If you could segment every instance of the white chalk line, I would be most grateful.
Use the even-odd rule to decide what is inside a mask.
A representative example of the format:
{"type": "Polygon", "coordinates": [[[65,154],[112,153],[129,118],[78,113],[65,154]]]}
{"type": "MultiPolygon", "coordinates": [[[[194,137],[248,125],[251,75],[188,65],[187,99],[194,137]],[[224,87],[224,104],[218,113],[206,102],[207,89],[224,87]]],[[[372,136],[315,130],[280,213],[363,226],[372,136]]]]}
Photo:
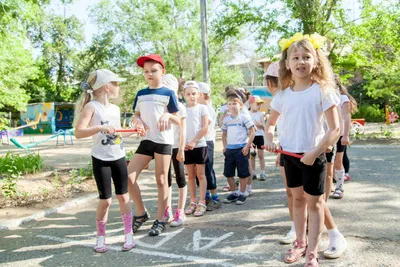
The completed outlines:
{"type": "MultiPolygon", "coordinates": [[[[172,259],[179,259],[184,260],[190,262],[194,262],[202,264],[206,264],[222,266],[227,267],[233,267],[237,265],[226,262],[229,259],[211,259],[200,257],[187,255],[183,255],[154,251],[149,251],[142,249],[134,248],[129,252],[136,254],[140,254],[160,257],[172,259]]],[[[79,241],[71,239],[51,236],[45,235],[37,235],[37,237],[54,241],[62,243],[68,243],[71,245],[76,245],[93,248],[93,244],[89,244],[88,240],[79,241]]],[[[109,250],[121,252],[121,247],[113,246],[107,246],[109,250]]]]}

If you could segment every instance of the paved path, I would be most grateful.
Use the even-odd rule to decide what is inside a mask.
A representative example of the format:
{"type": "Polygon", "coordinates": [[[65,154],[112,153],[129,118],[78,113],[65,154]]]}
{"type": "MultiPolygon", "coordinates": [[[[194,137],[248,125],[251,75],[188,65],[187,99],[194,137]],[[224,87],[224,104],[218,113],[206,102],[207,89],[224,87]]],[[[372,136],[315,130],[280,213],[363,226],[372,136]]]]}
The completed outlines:
{"type": "MultiPolygon", "coordinates": [[[[135,236],[137,247],[130,252],[121,253],[120,248],[123,242],[122,223],[119,215],[118,206],[115,199],[109,217],[107,242],[110,247],[110,251],[102,255],[95,254],[91,249],[95,241],[95,213],[96,201],[92,201],[84,207],[71,209],[60,214],[54,214],[35,222],[14,230],[0,232],[0,266],[185,266],[288,266],[282,262],[283,253],[289,248],[278,244],[277,239],[289,230],[288,214],[282,180],[277,169],[271,165],[275,157],[269,153],[265,158],[269,164],[267,181],[254,183],[255,192],[244,206],[225,205],[219,210],[211,212],[200,218],[189,217],[185,223],[184,228],[168,228],[160,237],[148,237],[147,232],[151,226],[152,220],[144,225],[135,236]]],[[[349,156],[352,162],[352,181],[345,185],[345,198],[341,200],[330,200],[329,204],[339,228],[347,238],[350,244],[348,251],[338,260],[321,260],[321,266],[400,266],[400,257],[398,250],[400,243],[400,168],[399,164],[400,146],[354,146],[349,149],[349,156]]],[[[145,171],[140,180],[147,207],[154,219],[156,212],[157,193],[151,164],[149,171],[145,171]]],[[[220,188],[226,183],[222,175],[223,160],[220,153],[221,147],[217,146],[215,167],[220,188]]],[[[75,158],[78,150],[86,165],[88,147],[77,143],[70,155],[75,158]]],[[[62,148],[55,150],[54,155],[66,157],[67,153],[62,148]]],[[[327,235],[324,233],[320,248],[321,252],[327,245],[327,235]]],[[[304,258],[298,263],[290,266],[303,266],[304,258]]],[[[227,193],[221,193],[221,197],[225,197],[227,193]]],[[[177,193],[173,197],[176,204],[177,193]]],[[[62,160],[63,164],[68,161],[62,160]]]]}

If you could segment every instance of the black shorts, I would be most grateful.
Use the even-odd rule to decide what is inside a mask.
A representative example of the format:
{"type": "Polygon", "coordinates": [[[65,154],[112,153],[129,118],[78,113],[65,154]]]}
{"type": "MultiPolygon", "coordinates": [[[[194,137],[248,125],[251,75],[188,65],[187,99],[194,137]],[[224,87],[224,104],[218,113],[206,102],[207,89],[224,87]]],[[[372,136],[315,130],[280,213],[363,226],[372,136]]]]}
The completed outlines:
{"type": "Polygon", "coordinates": [[[200,147],[192,149],[194,150],[189,150],[185,151],[185,159],[184,163],[185,165],[194,164],[205,164],[209,162],[208,155],[207,146],[203,147],[200,147]]]}
{"type": "Polygon", "coordinates": [[[341,136],[338,141],[336,145],[337,151],[337,153],[343,153],[346,149],[347,146],[346,145],[342,145],[341,142],[343,136],[341,136]]]}
{"type": "Polygon", "coordinates": [[[246,156],[243,155],[242,150],[244,148],[240,148],[236,149],[227,149],[225,153],[224,154],[225,158],[224,167],[224,176],[227,177],[234,177],[236,169],[237,169],[237,173],[239,178],[247,178],[250,176],[248,155],[246,156]]]}
{"type": "Polygon", "coordinates": [[[172,153],[172,145],[166,144],[161,144],[148,140],[145,140],[141,141],[138,148],[135,153],[150,156],[153,158],[155,153],[165,155],[171,155],[172,153]]]}
{"type": "Polygon", "coordinates": [[[125,157],[114,161],[104,161],[96,158],[92,156],[93,171],[100,199],[108,199],[112,197],[112,190],[111,179],[113,180],[115,191],[117,195],[122,195],[128,192],[128,174],[125,157]]]}
{"type": "Polygon", "coordinates": [[[282,154],[280,154],[280,167],[284,167],[284,155],[282,154]]]}
{"type": "Polygon", "coordinates": [[[315,196],[319,196],[325,193],[326,166],[326,156],[324,152],[317,158],[312,166],[308,166],[299,161],[300,159],[290,156],[284,155],[285,163],[284,161],[284,165],[287,182],[287,186],[290,188],[295,188],[303,185],[304,190],[307,194],[315,196]]]}
{"type": "Polygon", "coordinates": [[[334,145],[331,152],[327,152],[326,155],[327,164],[328,163],[334,163],[335,159],[336,151],[334,145]]]}
{"type": "Polygon", "coordinates": [[[257,148],[258,149],[263,149],[262,146],[264,146],[264,137],[262,136],[255,136],[254,141],[253,139],[253,143],[257,148]]]}

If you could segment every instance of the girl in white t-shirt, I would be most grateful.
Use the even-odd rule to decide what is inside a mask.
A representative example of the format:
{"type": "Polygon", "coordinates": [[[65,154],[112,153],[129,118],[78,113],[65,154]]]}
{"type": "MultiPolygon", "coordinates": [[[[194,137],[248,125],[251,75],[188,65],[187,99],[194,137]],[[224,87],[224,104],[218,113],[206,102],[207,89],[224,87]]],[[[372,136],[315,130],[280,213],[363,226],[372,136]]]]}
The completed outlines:
{"type": "Polygon", "coordinates": [[[186,109],[187,114],[186,125],[185,163],[188,174],[188,184],[190,195],[190,205],[185,211],[186,216],[192,214],[197,217],[204,215],[206,211],[206,201],[205,201],[207,186],[207,182],[205,174],[205,165],[208,161],[208,156],[207,145],[205,136],[207,135],[209,122],[207,107],[198,103],[198,99],[200,95],[199,86],[196,81],[187,81],[184,86],[184,97],[187,104],[186,109]],[[196,175],[199,182],[199,202],[197,202],[196,191],[196,175]]]}
{"type": "MultiPolygon", "coordinates": [[[[260,166],[260,172],[259,181],[266,181],[265,170],[265,165],[264,152],[262,147],[264,146],[264,132],[265,128],[264,113],[260,111],[261,105],[265,102],[258,96],[251,96],[249,99],[250,109],[250,115],[256,127],[255,137],[253,141],[253,144],[257,150],[258,157],[260,166]]],[[[255,162],[257,160],[255,159],[256,155],[251,154],[251,168],[253,172],[253,179],[257,178],[255,162]]],[[[251,193],[251,184],[249,190],[251,193]]]]}
{"type": "Polygon", "coordinates": [[[344,190],[345,170],[343,164],[343,157],[346,152],[347,147],[350,143],[349,136],[351,124],[351,114],[355,112],[357,108],[357,104],[354,98],[348,93],[346,88],[341,84],[339,77],[335,77],[335,81],[340,93],[340,103],[342,114],[342,119],[343,123],[341,132],[341,136],[338,141],[336,145],[336,155],[334,164],[335,170],[336,188],[332,196],[333,198],[338,199],[343,198],[344,194],[344,190]]]}
{"type": "Polygon", "coordinates": [[[122,248],[123,251],[131,250],[135,245],[132,234],[132,214],[130,201],[128,193],[128,175],[121,133],[120,135],[114,131],[120,127],[120,111],[119,107],[109,102],[109,99],[118,97],[119,93],[119,88],[118,83],[126,80],[105,69],[100,69],[90,73],[87,82],[82,83],[82,87],[85,91],[76,105],[75,112],[75,117],[77,120],[75,128],[75,138],[84,138],[93,136],[94,143],[91,151],[93,166],[93,171],[99,193],[99,202],[96,214],[97,240],[94,250],[98,253],[103,253],[108,250],[105,243],[106,229],[109,208],[112,202],[112,187],[111,180],[113,181],[117,197],[124,226],[125,242],[122,248]]]}
{"type": "Polygon", "coordinates": [[[288,185],[293,195],[293,211],[296,234],[296,240],[290,250],[285,254],[284,261],[291,264],[306,254],[306,266],[318,266],[318,245],[324,222],[324,200],[326,165],[325,151],[335,140],[339,134],[340,128],[337,107],[339,100],[334,89],[334,84],[331,77],[332,70],[328,60],[321,49],[325,39],[317,34],[309,35],[296,34],[289,40],[281,40],[282,54],[279,71],[279,79],[283,89],[274,97],[271,103],[271,110],[266,133],[266,149],[271,152],[275,152],[277,147],[273,140],[275,126],[279,117],[278,137],[283,150],[304,155],[301,159],[284,155],[284,166],[288,185]],[[326,134],[323,128],[323,118],[325,114],[328,127],[326,134]],[[306,237],[307,212],[309,216],[308,233],[308,245],[306,237]]]}

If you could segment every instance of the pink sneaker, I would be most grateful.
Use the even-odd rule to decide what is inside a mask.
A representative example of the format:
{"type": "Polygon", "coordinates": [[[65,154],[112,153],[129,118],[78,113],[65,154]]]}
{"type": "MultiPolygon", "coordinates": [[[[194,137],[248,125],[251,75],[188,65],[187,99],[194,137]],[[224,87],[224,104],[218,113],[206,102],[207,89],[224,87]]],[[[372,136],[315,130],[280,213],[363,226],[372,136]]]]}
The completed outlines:
{"type": "Polygon", "coordinates": [[[350,180],[351,179],[350,174],[345,174],[344,181],[346,182],[350,180]]]}
{"type": "Polygon", "coordinates": [[[97,236],[97,239],[96,244],[94,248],[94,251],[97,253],[104,253],[108,251],[108,250],[105,243],[105,236],[97,236]]]}
{"type": "Polygon", "coordinates": [[[178,209],[175,212],[174,218],[170,225],[172,227],[178,227],[182,225],[186,218],[185,214],[178,209]]]}
{"type": "Polygon", "coordinates": [[[124,244],[122,248],[122,251],[129,251],[134,248],[136,244],[135,243],[133,240],[133,235],[131,232],[130,234],[126,234],[125,236],[125,240],[124,244]]]}

